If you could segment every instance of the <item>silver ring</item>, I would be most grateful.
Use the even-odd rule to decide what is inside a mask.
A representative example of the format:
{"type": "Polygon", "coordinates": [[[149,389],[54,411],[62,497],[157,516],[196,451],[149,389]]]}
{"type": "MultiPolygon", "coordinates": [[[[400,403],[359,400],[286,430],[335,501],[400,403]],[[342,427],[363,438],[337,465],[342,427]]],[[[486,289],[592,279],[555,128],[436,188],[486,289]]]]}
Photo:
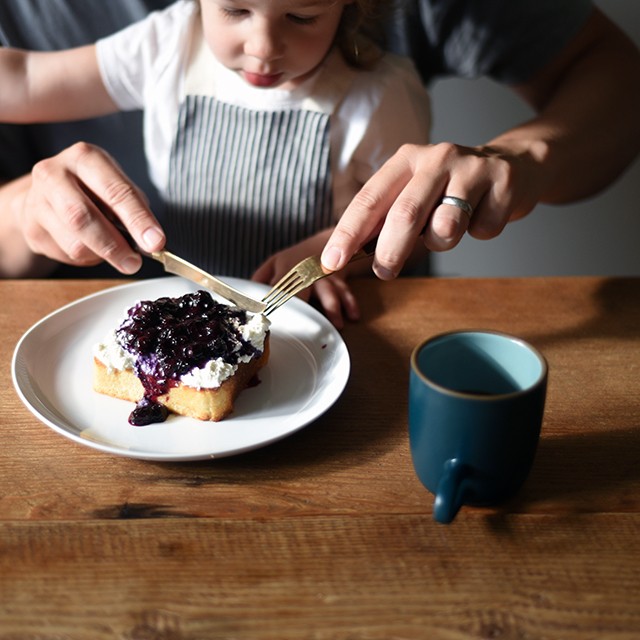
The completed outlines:
{"type": "Polygon", "coordinates": [[[439,204],[445,204],[453,206],[458,208],[465,212],[470,218],[473,214],[474,209],[470,203],[463,199],[457,197],[445,195],[441,200],[439,204]]]}

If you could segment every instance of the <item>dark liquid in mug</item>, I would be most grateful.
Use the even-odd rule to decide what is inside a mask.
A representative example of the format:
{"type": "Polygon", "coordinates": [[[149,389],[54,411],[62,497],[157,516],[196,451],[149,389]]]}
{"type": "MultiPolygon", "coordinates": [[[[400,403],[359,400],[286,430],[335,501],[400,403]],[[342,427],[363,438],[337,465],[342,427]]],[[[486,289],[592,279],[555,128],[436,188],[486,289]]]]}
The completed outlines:
{"type": "Polygon", "coordinates": [[[482,390],[472,389],[458,389],[457,392],[469,395],[481,396],[488,397],[486,396],[498,395],[498,393],[490,392],[482,390]]]}

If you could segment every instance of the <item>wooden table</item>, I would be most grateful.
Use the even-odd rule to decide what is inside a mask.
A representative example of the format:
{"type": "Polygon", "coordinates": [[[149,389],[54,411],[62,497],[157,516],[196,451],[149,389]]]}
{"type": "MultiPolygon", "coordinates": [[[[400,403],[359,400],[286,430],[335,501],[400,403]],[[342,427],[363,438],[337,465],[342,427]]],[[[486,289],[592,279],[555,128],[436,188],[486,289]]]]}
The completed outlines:
{"type": "Polygon", "coordinates": [[[343,330],[352,360],[352,374],[343,396],[321,419],[283,441],[241,456],[196,463],[155,463],[108,455],[65,439],[36,420],[19,400],[9,380],[10,359],[17,340],[33,323],[65,303],[117,283],[112,281],[1,281],[1,361],[6,383],[0,392],[0,640],[87,640],[334,639],[632,639],[640,638],[640,279],[544,278],[539,279],[407,279],[391,283],[363,280],[354,285],[363,307],[363,320],[343,330]],[[550,363],[550,386],[541,442],[532,475],[516,500],[498,509],[463,509],[451,526],[432,521],[432,498],[414,476],[408,446],[406,416],[409,352],[418,341],[435,333],[459,328],[489,328],[517,334],[541,349],[550,363]]]}

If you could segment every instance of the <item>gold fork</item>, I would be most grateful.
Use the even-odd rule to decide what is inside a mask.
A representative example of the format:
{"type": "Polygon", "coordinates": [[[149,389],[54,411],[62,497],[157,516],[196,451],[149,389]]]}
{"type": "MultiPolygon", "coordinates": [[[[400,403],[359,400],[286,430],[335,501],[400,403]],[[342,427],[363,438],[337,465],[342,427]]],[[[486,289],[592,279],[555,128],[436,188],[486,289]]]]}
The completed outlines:
{"type": "MultiPolygon", "coordinates": [[[[321,279],[336,272],[324,269],[321,263],[319,254],[305,258],[297,264],[275,284],[269,292],[262,298],[262,302],[266,304],[263,314],[268,315],[274,311],[298,293],[321,279]]],[[[351,263],[364,258],[370,257],[374,254],[378,238],[375,237],[363,246],[359,251],[355,253],[349,261],[351,263]]]]}

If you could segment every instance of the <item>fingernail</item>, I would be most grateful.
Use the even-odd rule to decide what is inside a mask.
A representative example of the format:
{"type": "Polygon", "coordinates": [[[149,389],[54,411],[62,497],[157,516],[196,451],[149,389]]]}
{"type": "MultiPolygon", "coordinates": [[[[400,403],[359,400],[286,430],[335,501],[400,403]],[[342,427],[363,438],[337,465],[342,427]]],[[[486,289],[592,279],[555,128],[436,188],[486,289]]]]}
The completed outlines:
{"type": "Polygon", "coordinates": [[[164,241],[164,235],[155,228],[151,228],[146,230],[143,234],[142,238],[144,245],[144,249],[151,251],[155,250],[161,246],[164,241]]]}
{"type": "Polygon", "coordinates": [[[395,278],[396,274],[388,268],[378,265],[374,265],[374,271],[377,277],[382,280],[391,280],[395,278]]]}
{"type": "Polygon", "coordinates": [[[339,266],[342,255],[341,251],[335,247],[326,247],[321,256],[321,261],[324,267],[331,270],[337,270],[339,266]]]}
{"type": "Polygon", "coordinates": [[[138,271],[141,265],[141,259],[138,257],[129,257],[125,258],[121,264],[121,269],[123,273],[128,274],[132,274],[138,271]]]}

